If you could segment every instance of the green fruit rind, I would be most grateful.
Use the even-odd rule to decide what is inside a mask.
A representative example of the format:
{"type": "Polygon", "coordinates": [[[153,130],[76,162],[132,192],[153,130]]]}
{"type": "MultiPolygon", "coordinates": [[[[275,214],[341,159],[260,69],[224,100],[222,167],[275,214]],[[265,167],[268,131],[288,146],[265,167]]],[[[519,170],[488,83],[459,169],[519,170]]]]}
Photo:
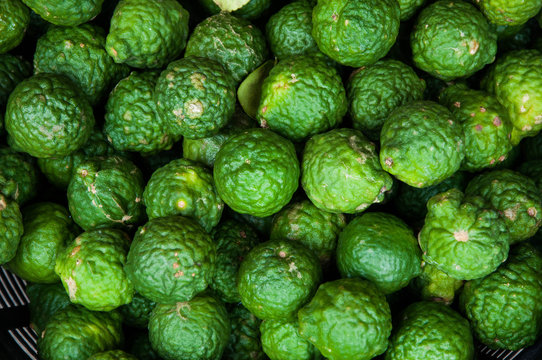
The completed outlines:
{"type": "Polygon", "coordinates": [[[2,193],[0,195],[0,264],[4,264],[11,260],[15,257],[23,232],[23,221],[21,213],[19,209],[18,203],[5,197],[2,193]]]}
{"type": "Polygon", "coordinates": [[[467,184],[467,180],[466,173],[459,171],[448,178],[437,184],[423,188],[413,187],[401,182],[397,191],[397,195],[394,199],[394,206],[401,218],[417,223],[417,222],[422,221],[422,225],[427,212],[427,201],[433,196],[446,191],[452,188],[456,188],[462,191],[464,190],[467,184]]]}
{"type": "Polygon", "coordinates": [[[2,35],[0,38],[0,54],[6,53],[20,44],[23,39],[30,21],[30,10],[19,0],[9,0],[0,2],[0,32],[2,35]]]}
{"type": "Polygon", "coordinates": [[[214,274],[216,258],[216,249],[211,237],[200,225],[190,218],[179,216],[167,216],[153,219],[138,229],[135,235],[127,257],[125,271],[138,293],[147,298],[158,303],[170,304],[179,301],[188,301],[207,288],[214,274]]]}
{"type": "Polygon", "coordinates": [[[270,17],[266,25],[266,35],[272,52],[280,61],[290,56],[314,53],[319,51],[317,44],[312,35],[312,12],[313,8],[309,1],[303,0],[301,1],[296,1],[286,5],[270,17]]]}
{"type": "Polygon", "coordinates": [[[133,327],[146,329],[148,325],[149,318],[156,304],[156,303],[148,299],[137,293],[133,293],[133,297],[131,302],[120,307],[119,306],[119,311],[123,318],[123,323],[133,327]]]}
{"type": "Polygon", "coordinates": [[[237,280],[239,294],[243,305],[252,313],[262,320],[273,319],[284,319],[294,316],[299,308],[310,300],[322,278],[322,270],[317,257],[308,249],[298,243],[285,240],[272,240],[261,244],[253,248],[246,256],[239,269],[237,280]]]}
{"type": "Polygon", "coordinates": [[[94,311],[110,311],[133,300],[134,289],[132,283],[128,279],[123,269],[126,262],[126,257],[130,244],[130,239],[126,233],[117,229],[96,229],[82,233],[76,237],[63,251],[59,253],[56,260],[55,271],[60,278],[67,292],[72,303],[83,305],[88,309],[94,311]]]}
{"type": "Polygon", "coordinates": [[[301,360],[318,360],[322,358],[319,351],[308,341],[300,336],[298,330],[299,326],[297,320],[264,320],[260,326],[262,346],[265,353],[271,360],[288,360],[292,359],[301,360]]]}
{"type": "Polygon", "coordinates": [[[121,350],[109,350],[109,351],[97,353],[87,359],[88,360],[138,360],[135,356],[127,353],[121,350]]]}
{"type": "Polygon", "coordinates": [[[398,0],[400,8],[400,19],[401,21],[405,21],[411,18],[416,12],[426,1],[427,0],[398,0]]]}
{"type": "Polygon", "coordinates": [[[312,19],[313,24],[312,33],[313,37],[321,51],[332,59],[343,65],[354,67],[369,65],[384,57],[394,44],[399,31],[400,15],[399,3],[395,0],[370,0],[366,1],[346,0],[319,0],[313,10],[312,19]]]}
{"type": "Polygon", "coordinates": [[[68,211],[62,206],[58,204],[49,202],[33,203],[22,210],[24,232],[15,256],[8,264],[8,268],[21,278],[25,280],[37,283],[54,283],[59,281],[59,276],[54,272],[56,257],[65,247],[69,242],[75,238],[77,234],[77,230],[68,211]]]}
{"type": "Polygon", "coordinates": [[[264,36],[260,30],[248,21],[243,19],[238,18],[226,12],[222,12],[206,19],[196,26],[189,39],[186,47],[185,56],[191,56],[202,57],[214,60],[222,64],[231,74],[236,82],[238,83],[246,76],[260,65],[267,59],[268,53],[266,41],[264,36]]]}
{"type": "Polygon", "coordinates": [[[319,258],[322,265],[326,265],[330,261],[334,254],[338,236],[341,231],[346,225],[346,219],[343,214],[327,212],[318,208],[308,200],[304,200],[289,205],[274,216],[270,234],[269,236],[271,240],[287,239],[287,240],[299,242],[314,252],[319,258]]]}
{"type": "Polygon", "coordinates": [[[60,1],[56,0],[22,0],[26,5],[48,22],[56,25],[67,26],[76,26],[91,20],[95,18],[100,12],[102,8],[102,4],[104,0],[64,0],[60,1]]]}
{"type": "Polygon", "coordinates": [[[253,119],[257,119],[259,106],[262,92],[262,85],[265,79],[269,74],[270,70],[276,65],[276,60],[268,60],[253,71],[242,81],[237,90],[237,98],[244,112],[253,119]]]}
{"type": "Polygon", "coordinates": [[[465,137],[465,157],[461,166],[462,169],[474,172],[497,165],[507,159],[508,152],[513,148],[510,140],[512,128],[507,111],[494,96],[484,92],[470,89],[463,84],[458,84],[446,88],[440,95],[439,102],[448,108],[452,113],[457,121],[461,123],[465,137]]]}
{"type": "Polygon", "coordinates": [[[144,215],[143,202],[142,204],[144,182],[142,173],[132,162],[119,156],[110,156],[106,157],[94,157],[82,162],[75,168],[67,190],[68,204],[70,212],[75,222],[85,230],[101,227],[116,227],[128,229],[139,223],[144,215]]]}
{"type": "Polygon", "coordinates": [[[85,24],[77,27],[50,27],[46,34],[38,40],[34,57],[34,74],[51,73],[64,75],[77,84],[91,105],[96,105],[119,80],[127,75],[129,70],[127,66],[115,64],[112,58],[105,52],[105,33],[103,29],[95,25],[85,24]]]}
{"type": "Polygon", "coordinates": [[[81,95],[74,84],[67,78],[61,75],[51,74],[38,74],[20,82],[9,97],[5,117],[5,123],[6,129],[14,145],[19,149],[35,157],[42,158],[67,155],[81,148],[89,138],[95,122],[92,109],[86,98],[81,95]]]}
{"type": "Polygon", "coordinates": [[[473,339],[468,321],[455,311],[443,304],[432,302],[419,302],[411,304],[403,313],[401,321],[392,335],[385,359],[390,360],[419,359],[437,359],[470,360],[474,358],[475,350],[473,339]]]}
{"type": "Polygon", "coordinates": [[[461,191],[454,188],[431,198],[427,204],[428,211],[424,225],[418,237],[420,246],[423,252],[423,259],[454,278],[460,280],[468,280],[483,277],[493,272],[500,264],[506,260],[508,253],[510,236],[505,223],[497,211],[493,210],[480,196],[465,197],[461,191]]]}
{"type": "Polygon", "coordinates": [[[497,50],[497,36],[490,27],[485,17],[477,10],[475,6],[465,1],[447,0],[440,0],[424,8],[417,19],[412,32],[410,41],[412,49],[413,60],[417,67],[438,78],[446,81],[461,77],[468,77],[494,61],[497,50]]]}
{"type": "Polygon", "coordinates": [[[217,154],[227,140],[233,136],[249,128],[255,127],[255,123],[241,110],[237,108],[230,122],[215,135],[213,136],[200,139],[193,139],[183,138],[182,149],[182,153],[184,158],[203,164],[210,168],[213,168],[216,157],[217,154]]]}
{"type": "Polygon", "coordinates": [[[156,83],[154,98],[156,102],[158,111],[169,128],[170,133],[175,137],[182,136],[193,139],[203,138],[214,135],[227,124],[235,111],[236,89],[234,80],[224,67],[214,60],[192,56],[183,58],[169,64],[166,70],[161,73],[156,83]]]}
{"type": "Polygon", "coordinates": [[[417,76],[411,67],[399,61],[391,59],[385,59],[368,66],[361,67],[353,72],[348,79],[347,90],[349,105],[349,113],[352,118],[354,128],[360,130],[371,139],[378,140],[382,126],[389,115],[395,108],[410,102],[422,99],[425,88],[425,81],[417,76]]]}
{"type": "Polygon", "coordinates": [[[462,286],[464,281],[455,279],[431,264],[423,262],[422,267],[422,272],[420,276],[414,279],[411,283],[414,289],[420,296],[423,300],[441,302],[447,305],[452,304],[456,293],[462,286]]]}
{"type": "Polygon", "coordinates": [[[229,219],[223,222],[213,229],[212,233],[213,239],[217,247],[217,258],[215,275],[211,284],[211,288],[215,291],[220,299],[227,303],[237,303],[241,301],[237,288],[237,276],[240,265],[246,255],[259,241],[257,233],[247,224],[229,219]]]}
{"type": "Polygon", "coordinates": [[[511,170],[496,170],[479,175],[470,181],[465,192],[468,195],[482,196],[502,215],[508,228],[510,237],[510,242],[513,243],[530,238],[534,235],[542,224],[542,197],[533,180],[522,174],[511,170]]]}
{"type": "Polygon", "coordinates": [[[129,76],[121,80],[115,87],[110,94],[106,104],[105,124],[103,130],[108,142],[118,151],[137,151],[145,154],[154,153],[171,148],[175,140],[171,135],[165,121],[159,114],[153,97],[158,74],[154,72],[132,72],[129,76]]]}
{"type": "Polygon", "coordinates": [[[53,284],[28,284],[26,288],[26,292],[30,301],[29,305],[30,317],[30,324],[37,334],[41,334],[48,322],[55,313],[71,304],[69,297],[60,281],[53,284]]]}
{"type": "Polygon", "coordinates": [[[202,165],[186,159],[176,159],[155,171],[148,182],[143,193],[143,198],[149,219],[173,215],[181,215],[193,218],[208,232],[219,223],[224,208],[224,204],[219,196],[215,187],[211,171],[202,165]]]}
{"type": "MultiPolygon", "coordinates": [[[[10,94],[20,81],[28,77],[32,74],[32,68],[31,63],[21,57],[10,54],[0,54],[0,108],[4,108],[10,94]]],[[[1,128],[3,126],[3,122],[0,127],[1,128]]]]}
{"type": "Polygon", "coordinates": [[[38,348],[40,356],[43,360],[77,360],[86,359],[96,353],[109,350],[114,349],[120,346],[123,340],[121,317],[117,312],[93,312],[81,306],[74,305],[70,305],[54,314],[38,338],[38,348]]]}
{"type": "Polygon", "coordinates": [[[269,130],[259,128],[246,130],[230,138],[222,147],[216,157],[213,172],[216,188],[223,201],[236,212],[262,217],[271,215],[279,211],[287,204],[298,187],[300,169],[294,146],[290,141],[269,130]]]}
{"type": "Polygon", "coordinates": [[[511,26],[524,24],[530,19],[537,15],[542,7],[542,3],[537,0],[508,1],[502,0],[475,0],[474,2],[478,5],[483,14],[487,17],[490,22],[499,25],[506,25],[511,26]]]}
{"type": "Polygon", "coordinates": [[[494,94],[501,103],[507,110],[513,126],[511,142],[516,146],[522,138],[536,135],[542,128],[542,94],[538,91],[542,83],[542,77],[536,70],[542,66],[542,53],[535,50],[524,49],[509,52],[498,59],[490,68],[486,75],[482,80],[482,87],[494,94]]]}
{"type": "Polygon", "coordinates": [[[261,320],[248,311],[244,306],[238,304],[230,310],[229,314],[231,326],[231,331],[230,338],[224,352],[223,357],[224,360],[262,360],[267,359],[262,349],[262,345],[260,339],[260,328],[261,320]]]}
{"type": "Polygon", "coordinates": [[[382,202],[387,192],[392,188],[393,182],[392,178],[389,174],[382,170],[374,144],[367,139],[359,130],[342,128],[344,129],[335,129],[322,134],[315,135],[308,140],[303,151],[301,184],[307,195],[315,206],[325,211],[336,213],[359,213],[368,208],[371,204],[382,202]]]}
{"type": "Polygon", "coordinates": [[[369,360],[385,351],[388,345],[388,338],[391,332],[391,313],[385,297],[373,284],[368,281],[357,278],[341,279],[322,284],[310,302],[298,311],[299,329],[300,335],[315,345],[325,358],[332,360],[369,360]]]}
{"type": "Polygon", "coordinates": [[[352,220],[340,234],[337,245],[336,258],[338,269],[343,277],[362,277],[368,279],[386,294],[392,293],[408,285],[410,280],[421,274],[421,252],[411,229],[400,219],[390,214],[374,212],[364,214],[352,220]]]}
{"type": "Polygon", "coordinates": [[[281,61],[270,70],[262,85],[261,99],[258,110],[258,119],[262,127],[270,129],[294,141],[301,141],[312,135],[324,132],[335,127],[340,124],[347,110],[347,103],[346,92],[336,68],[328,65],[320,58],[309,55],[301,55],[288,58],[281,61]]]}
{"type": "Polygon", "coordinates": [[[175,0],[149,1],[139,0],[123,0],[118,2],[112,17],[109,32],[107,36],[105,47],[108,53],[116,63],[123,63],[135,68],[160,68],[177,58],[186,45],[188,34],[189,13],[175,0]]]}
{"type": "Polygon", "coordinates": [[[8,198],[14,200],[21,206],[25,205],[27,202],[36,196],[39,185],[39,173],[32,158],[26,154],[18,153],[11,148],[0,148],[0,192],[8,198]]]}
{"type": "Polygon", "coordinates": [[[187,302],[178,302],[174,304],[158,304],[152,313],[149,323],[149,336],[153,349],[162,357],[169,360],[219,360],[227,344],[231,332],[230,321],[226,309],[223,303],[210,296],[200,295],[187,302]]]}
{"type": "Polygon", "coordinates": [[[434,185],[449,177],[459,169],[464,156],[464,136],[460,123],[454,119],[449,110],[443,106],[431,101],[415,101],[394,110],[384,124],[381,133],[380,163],[383,169],[409,185],[418,188],[434,185]]]}
{"type": "Polygon", "coordinates": [[[539,300],[542,295],[542,255],[529,244],[522,244],[511,250],[510,259],[493,273],[484,278],[470,281],[466,283],[460,297],[460,306],[469,320],[474,333],[479,340],[490,348],[499,349],[517,350],[534,344],[542,330],[542,304],[539,300]]]}

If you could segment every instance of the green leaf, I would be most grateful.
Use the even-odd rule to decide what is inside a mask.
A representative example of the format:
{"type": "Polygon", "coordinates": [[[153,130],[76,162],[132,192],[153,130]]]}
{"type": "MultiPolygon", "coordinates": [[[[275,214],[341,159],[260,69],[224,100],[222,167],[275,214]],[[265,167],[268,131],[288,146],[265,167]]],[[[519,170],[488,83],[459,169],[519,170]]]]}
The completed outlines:
{"type": "Polygon", "coordinates": [[[243,109],[251,118],[256,119],[261,96],[262,83],[268,75],[271,69],[275,64],[275,60],[269,60],[256,69],[246,77],[240,85],[237,92],[238,99],[240,104],[243,109]]]}
{"type": "Polygon", "coordinates": [[[230,12],[237,10],[241,8],[245,5],[251,1],[249,0],[214,0],[215,4],[219,6],[221,10],[225,11],[230,12]]]}

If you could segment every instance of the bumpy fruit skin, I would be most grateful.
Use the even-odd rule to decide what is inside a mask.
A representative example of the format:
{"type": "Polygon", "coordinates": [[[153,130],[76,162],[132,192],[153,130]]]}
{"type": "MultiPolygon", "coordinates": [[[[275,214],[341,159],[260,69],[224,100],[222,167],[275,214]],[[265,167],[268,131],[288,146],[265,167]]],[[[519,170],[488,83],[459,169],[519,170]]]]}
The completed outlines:
{"type": "Polygon", "coordinates": [[[448,108],[453,114],[455,119],[461,123],[465,137],[465,156],[461,168],[473,172],[479,171],[485,168],[492,167],[505,160],[512,147],[510,140],[511,136],[512,126],[508,116],[508,112],[495,96],[482,91],[472,90],[462,83],[446,88],[440,95],[439,102],[448,108]]]}
{"type": "Polygon", "coordinates": [[[77,360],[86,359],[93,354],[104,351],[114,349],[120,346],[123,340],[121,317],[117,312],[93,312],[81,306],[74,305],[70,305],[53,315],[38,338],[38,349],[41,358],[45,360],[77,360]]]}
{"type": "Polygon", "coordinates": [[[313,204],[308,200],[304,200],[289,205],[274,216],[270,236],[271,240],[287,239],[287,240],[299,242],[311,250],[319,257],[320,261],[323,266],[328,264],[334,254],[337,242],[337,238],[339,234],[346,225],[346,219],[344,215],[340,213],[331,213],[320,209],[313,204]]]}
{"type": "Polygon", "coordinates": [[[104,0],[27,0],[22,0],[26,5],[48,22],[56,25],[65,26],[76,26],[94,19],[100,12],[104,0]]]}
{"type": "Polygon", "coordinates": [[[111,19],[110,29],[106,41],[106,50],[116,63],[123,63],[135,68],[160,68],[177,58],[185,47],[187,42],[189,13],[175,0],[149,1],[139,0],[121,0],[117,5],[111,19]]]}
{"type": "Polygon", "coordinates": [[[80,94],[74,83],[64,76],[55,74],[38,74],[20,82],[9,97],[5,116],[5,123],[6,129],[14,144],[19,149],[35,157],[42,158],[67,155],[77,150],[88,140],[95,122],[92,109],[86,98],[80,94]]]}
{"type": "Polygon", "coordinates": [[[213,60],[192,56],[175,61],[169,64],[166,70],[162,72],[157,81],[154,96],[158,111],[169,128],[170,133],[176,137],[181,135],[188,138],[196,139],[215,135],[231,118],[234,112],[236,99],[235,92],[235,82],[229,73],[217,62],[213,60]]]}
{"type": "Polygon", "coordinates": [[[260,327],[261,321],[240,304],[238,304],[229,311],[229,315],[231,324],[231,334],[223,355],[223,360],[262,360],[267,359],[262,349],[262,345],[260,339],[260,327]]]}
{"type": "Polygon", "coordinates": [[[497,49],[497,37],[490,27],[485,17],[471,4],[465,1],[440,0],[424,8],[416,21],[410,40],[414,63],[419,68],[438,78],[446,81],[461,77],[467,77],[473,74],[488,64],[494,61],[497,49]]]}
{"type": "Polygon", "coordinates": [[[239,294],[243,305],[252,313],[263,320],[272,319],[283,319],[295,316],[298,309],[310,300],[321,280],[322,274],[320,263],[314,253],[299,243],[282,240],[272,240],[261,244],[252,249],[246,256],[239,269],[237,281],[239,294]]]}
{"type": "Polygon", "coordinates": [[[119,229],[95,229],[80,234],[58,254],[55,267],[55,271],[60,278],[73,303],[82,305],[93,311],[110,311],[120,306],[131,302],[134,291],[133,285],[128,279],[123,269],[126,262],[126,256],[131,243],[128,235],[119,229]]]}
{"type": "Polygon", "coordinates": [[[19,82],[32,74],[32,67],[30,63],[21,57],[9,54],[0,54],[0,109],[3,109],[7,101],[10,94],[19,82]]]}
{"type": "Polygon", "coordinates": [[[156,303],[144,297],[138,293],[134,293],[133,297],[131,302],[123,306],[119,307],[119,311],[123,318],[123,323],[133,327],[142,328],[147,328],[148,322],[152,311],[156,305],[156,303]]]}
{"type": "Polygon", "coordinates": [[[384,124],[382,130],[380,139],[381,143],[380,160],[383,169],[409,185],[418,188],[434,185],[449,177],[459,169],[464,156],[464,136],[460,123],[455,120],[447,108],[431,101],[415,101],[394,110],[384,124]]]}
{"type": "Polygon", "coordinates": [[[22,40],[23,39],[30,21],[30,10],[19,0],[9,0],[0,2],[0,32],[2,36],[0,39],[0,54],[5,53],[19,45],[22,40]]]}
{"type": "Polygon", "coordinates": [[[280,9],[280,10],[270,17],[266,25],[266,34],[272,53],[280,60],[284,59],[290,56],[314,53],[319,51],[318,47],[311,34],[312,30],[312,12],[313,8],[308,0],[303,0],[290,3],[280,9]]]}
{"type": "Polygon", "coordinates": [[[510,236],[506,225],[499,213],[495,210],[481,197],[473,195],[466,197],[459,189],[452,189],[436,195],[427,202],[428,212],[422,229],[418,236],[419,243],[423,253],[423,259],[454,278],[460,280],[467,280],[479,278],[487,275],[494,271],[507,257],[509,248],[510,236]]]}
{"type": "Polygon", "coordinates": [[[426,359],[472,360],[474,356],[475,350],[469,322],[458,313],[445,305],[433,302],[418,302],[412,304],[403,312],[401,321],[391,337],[389,347],[386,353],[385,360],[426,359]]]}
{"type": "Polygon", "coordinates": [[[32,204],[22,210],[24,232],[15,256],[8,264],[9,269],[25,280],[37,283],[54,283],[60,280],[54,270],[56,257],[64,248],[76,235],[78,231],[67,210],[62,206],[55,203],[46,202],[32,204]]]}
{"type": "Polygon", "coordinates": [[[402,218],[416,224],[421,221],[423,222],[427,213],[427,209],[426,205],[428,200],[435,195],[446,191],[452,188],[456,188],[462,191],[465,190],[467,183],[467,178],[464,172],[458,171],[448,178],[437,184],[423,188],[413,187],[401,182],[397,191],[397,195],[393,201],[394,207],[402,218]]]}
{"type": "Polygon", "coordinates": [[[426,1],[427,0],[398,0],[400,8],[400,20],[403,21],[410,19],[416,12],[426,1]]]}
{"type": "Polygon", "coordinates": [[[185,56],[194,56],[208,58],[216,61],[222,64],[231,74],[236,82],[239,82],[267,59],[268,53],[265,37],[259,29],[246,20],[240,19],[226,12],[222,12],[206,19],[196,26],[189,39],[186,47],[185,56]]]}
{"type": "Polygon", "coordinates": [[[347,110],[347,102],[346,93],[340,77],[337,71],[334,67],[327,65],[323,59],[309,55],[300,55],[283,60],[273,67],[263,83],[260,104],[258,110],[258,119],[262,127],[267,127],[281,135],[298,142],[303,140],[312,135],[320,133],[336,127],[340,123],[347,110]]]}
{"type": "Polygon", "coordinates": [[[0,264],[4,264],[13,259],[16,254],[20,241],[21,237],[23,234],[23,221],[21,213],[19,209],[18,203],[8,198],[2,194],[0,194],[0,264]]]}
{"type": "Polygon", "coordinates": [[[67,189],[75,168],[82,162],[92,157],[99,156],[114,155],[118,153],[106,140],[101,130],[97,127],[93,131],[84,146],[79,150],[65,156],[37,159],[37,163],[41,171],[52,185],[59,188],[67,189]]]}
{"type": "Polygon", "coordinates": [[[385,297],[373,284],[368,281],[357,278],[341,279],[325,283],[321,285],[309,304],[300,309],[298,313],[300,335],[315,345],[325,358],[332,360],[368,360],[384,352],[387,347],[392,325],[390,309],[385,297]]]}
{"type": "Polygon", "coordinates": [[[411,229],[400,219],[390,214],[374,212],[361,215],[350,222],[339,235],[336,254],[338,269],[343,277],[363,277],[375,284],[383,293],[390,294],[408,285],[409,281],[421,274],[421,253],[411,229]]]}
{"type": "Polygon", "coordinates": [[[138,360],[135,356],[127,353],[121,350],[109,350],[109,351],[97,353],[87,359],[88,360],[138,360]]]}
{"type": "Polygon", "coordinates": [[[288,360],[292,359],[303,360],[320,360],[321,356],[318,350],[308,341],[299,335],[299,327],[297,319],[291,320],[284,320],[267,320],[263,321],[260,327],[262,345],[264,353],[272,360],[288,360]]]}
{"type": "Polygon", "coordinates": [[[531,18],[537,15],[542,7],[542,3],[537,0],[516,0],[512,1],[496,0],[475,0],[474,2],[478,5],[480,9],[490,22],[499,25],[507,25],[511,26],[524,24],[531,18]]]}
{"type": "Polygon", "coordinates": [[[119,80],[127,75],[129,69],[124,65],[115,64],[113,60],[105,51],[105,33],[103,29],[94,25],[85,24],[77,27],[52,27],[38,40],[34,57],[34,73],[52,73],[64,75],[78,85],[91,105],[96,105],[101,99],[119,80]]]}
{"type": "Polygon", "coordinates": [[[411,283],[413,288],[423,300],[441,302],[447,305],[452,304],[456,293],[463,285],[463,281],[455,279],[431,264],[423,262],[422,267],[422,272],[419,277],[415,278],[411,283]]]}
{"type": "Polygon", "coordinates": [[[169,360],[220,360],[228,341],[231,329],[230,322],[225,306],[222,302],[210,296],[200,295],[190,301],[171,304],[158,304],[152,313],[149,323],[149,336],[153,349],[162,357],[169,360]]]}
{"type": "Polygon", "coordinates": [[[10,148],[0,148],[0,190],[2,194],[11,199],[16,201],[19,205],[23,205],[36,196],[39,184],[38,171],[32,158],[25,154],[18,153],[10,148]]]}
{"type": "Polygon", "coordinates": [[[474,333],[479,340],[491,348],[500,348],[515,350],[532,345],[540,335],[542,328],[542,303],[539,299],[542,295],[542,255],[529,244],[522,244],[512,249],[509,260],[493,273],[484,278],[471,281],[466,283],[460,297],[460,305],[470,322],[474,333]]]}
{"type": "Polygon", "coordinates": [[[494,94],[507,110],[513,126],[511,142],[516,146],[522,138],[536,135],[542,128],[542,95],[539,90],[542,85],[542,77],[537,70],[542,66],[542,53],[535,50],[524,49],[509,52],[497,60],[482,80],[482,87],[494,94]]]}
{"type": "Polygon", "coordinates": [[[542,223],[542,199],[540,193],[533,180],[524,175],[514,171],[513,170],[496,170],[479,175],[469,182],[466,191],[466,195],[482,196],[502,215],[508,228],[510,237],[510,242],[513,243],[527,239],[534,235],[542,223]]]}
{"type": "Polygon", "coordinates": [[[344,128],[332,130],[326,133],[315,135],[308,140],[303,151],[301,184],[307,195],[315,206],[325,211],[336,213],[358,213],[363,211],[373,203],[383,202],[386,192],[392,188],[393,182],[392,177],[383,170],[379,163],[375,146],[358,130],[344,128]]]}
{"type": "Polygon", "coordinates": [[[146,154],[154,153],[164,150],[169,150],[172,146],[175,138],[169,134],[167,124],[159,114],[153,98],[158,72],[133,72],[128,76],[120,81],[111,92],[107,101],[104,128],[104,133],[108,141],[117,151],[134,151],[146,154]]]}
{"type": "Polygon", "coordinates": [[[52,284],[29,284],[26,288],[26,292],[30,300],[29,306],[31,326],[36,332],[37,334],[41,334],[50,318],[58,311],[63,309],[71,304],[69,297],[61,283],[59,282],[52,284]]]}
{"type": "Polygon", "coordinates": [[[217,247],[217,257],[215,274],[210,287],[215,291],[218,297],[223,301],[227,303],[237,303],[241,301],[237,288],[237,276],[240,265],[246,255],[260,241],[257,234],[249,224],[239,222],[235,220],[227,219],[213,229],[212,233],[213,239],[217,247]]]}
{"type": "Polygon", "coordinates": [[[220,198],[215,187],[211,171],[203,166],[187,159],[176,159],[155,171],[148,182],[143,193],[143,198],[149,219],[165,216],[176,215],[181,215],[190,217],[197,221],[208,232],[219,223],[225,205],[220,198]]]}
{"type": "Polygon", "coordinates": [[[211,238],[199,224],[188,218],[180,216],[170,216],[153,219],[143,226],[139,228],[135,235],[127,257],[125,268],[128,277],[134,285],[136,291],[145,297],[158,303],[170,304],[179,301],[188,301],[196,295],[206,289],[214,274],[216,259],[216,247],[211,238]]]}
{"type": "Polygon", "coordinates": [[[397,107],[413,101],[422,99],[425,88],[425,81],[417,76],[413,69],[402,62],[391,59],[385,59],[368,66],[364,66],[356,70],[350,75],[347,85],[347,91],[349,106],[349,113],[352,119],[354,128],[361,131],[372,140],[378,140],[380,136],[380,131],[384,122],[392,111],[397,107]]]}
{"type": "Polygon", "coordinates": [[[128,229],[142,220],[144,213],[142,198],[144,184],[142,172],[130,161],[117,155],[107,157],[94,157],[82,162],[75,168],[68,187],[67,193],[69,210],[75,222],[85,230],[101,227],[117,227],[128,229]]]}
{"type": "Polygon", "coordinates": [[[399,3],[395,0],[370,0],[361,2],[353,0],[319,0],[313,10],[312,19],[313,23],[312,34],[320,50],[332,59],[343,65],[354,67],[359,67],[372,64],[386,55],[394,43],[399,32],[400,14],[399,3]]]}
{"type": "Polygon", "coordinates": [[[214,136],[198,139],[192,139],[184,138],[182,143],[183,151],[182,153],[184,158],[198,162],[203,164],[210,168],[214,166],[215,159],[218,152],[226,141],[234,135],[239,133],[246,129],[251,128],[255,126],[255,122],[244,113],[243,110],[237,107],[231,120],[214,136]]]}
{"type": "MultiPolygon", "coordinates": [[[[251,20],[256,19],[262,15],[270,6],[272,2],[271,0],[251,0],[239,9],[233,12],[232,14],[240,18],[251,20]]],[[[199,2],[208,12],[212,14],[216,14],[221,11],[220,7],[212,0],[199,0],[199,2]]]]}
{"type": "Polygon", "coordinates": [[[274,214],[284,207],[290,200],[297,188],[300,170],[294,146],[290,141],[269,130],[259,128],[246,130],[230,138],[222,147],[216,157],[213,172],[216,188],[223,201],[236,212],[260,217],[264,217],[274,214]]]}

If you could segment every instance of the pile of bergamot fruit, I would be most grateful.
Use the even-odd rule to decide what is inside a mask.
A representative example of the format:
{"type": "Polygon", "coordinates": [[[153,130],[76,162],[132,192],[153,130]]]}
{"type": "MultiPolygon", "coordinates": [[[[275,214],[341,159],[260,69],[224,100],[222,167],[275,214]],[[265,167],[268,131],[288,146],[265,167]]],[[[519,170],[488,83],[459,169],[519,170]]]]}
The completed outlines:
{"type": "Polygon", "coordinates": [[[129,359],[204,360],[208,359],[335,360],[365,360],[474,359],[478,343],[497,349],[517,350],[534,344],[542,331],[542,264],[540,227],[542,223],[542,89],[542,0],[320,0],[316,1],[226,0],[1,0],[0,5],[0,117],[2,128],[0,155],[0,264],[28,282],[32,326],[38,335],[39,356],[44,360],[129,359]]]}

